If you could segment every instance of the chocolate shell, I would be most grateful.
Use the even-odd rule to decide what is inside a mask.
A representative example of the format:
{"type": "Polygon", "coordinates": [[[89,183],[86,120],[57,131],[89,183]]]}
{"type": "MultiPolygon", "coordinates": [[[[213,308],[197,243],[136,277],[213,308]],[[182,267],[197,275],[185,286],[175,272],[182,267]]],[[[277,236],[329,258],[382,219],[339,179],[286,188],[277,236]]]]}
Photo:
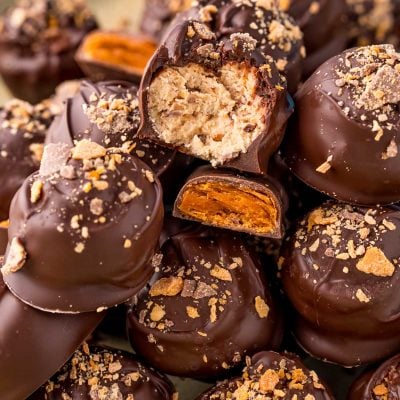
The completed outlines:
{"type": "Polygon", "coordinates": [[[40,170],[26,180],[14,198],[10,213],[9,243],[2,269],[6,283],[14,294],[28,304],[47,311],[69,313],[92,311],[111,307],[123,302],[140,290],[154,273],[150,261],[158,244],[163,218],[162,190],[159,181],[142,161],[116,149],[108,150],[93,142],[82,140],[72,150],[64,144],[46,146],[40,170]]]}
{"type": "Polygon", "coordinates": [[[211,162],[215,167],[220,165],[258,174],[266,173],[269,159],[281,142],[288,117],[292,111],[283,82],[271,59],[268,60],[256,46],[257,41],[246,33],[233,33],[220,38],[209,27],[211,23],[183,20],[177,24],[157,51],[147,68],[144,75],[139,93],[141,124],[138,135],[143,138],[211,162]]]}
{"type": "Polygon", "coordinates": [[[400,201],[400,158],[398,154],[400,120],[399,116],[400,68],[400,56],[391,45],[383,45],[351,49],[331,59],[321,66],[301,88],[295,97],[296,113],[288,129],[282,151],[285,161],[294,174],[310,186],[341,201],[364,205],[388,204],[400,201]]]}
{"type": "Polygon", "coordinates": [[[271,178],[263,178],[247,176],[243,176],[228,170],[217,170],[211,167],[205,166],[197,169],[188,179],[180,191],[174,205],[174,216],[199,222],[206,225],[242,232],[246,232],[255,235],[278,239],[282,238],[284,234],[284,221],[287,202],[286,194],[278,182],[271,178]]]}
{"type": "Polygon", "coordinates": [[[6,287],[0,274],[0,372],[1,376],[0,383],[0,391],[2,400],[18,400],[25,399],[41,385],[64,364],[82,342],[91,333],[104,317],[104,313],[85,313],[78,315],[55,315],[37,310],[28,306],[12,295],[6,287]]]}
{"type": "Polygon", "coordinates": [[[84,1],[78,0],[18,0],[15,5],[6,10],[1,19],[0,40],[0,72],[6,84],[15,97],[35,103],[50,96],[58,84],[63,81],[82,77],[82,73],[74,59],[75,52],[86,34],[97,27],[96,19],[87,8],[84,1]]]}
{"type": "Polygon", "coordinates": [[[316,373],[307,369],[301,361],[296,355],[290,353],[260,352],[248,360],[247,366],[244,370],[242,376],[225,381],[218,384],[198,397],[196,400],[244,399],[261,399],[278,398],[284,400],[302,399],[309,400],[335,400],[330,391],[320,380],[316,373]]]}
{"type": "Polygon", "coordinates": [[[299,224],[296,232],[284,243],[280,263],[282,267],[281,275],[285,292],[298,315],[294,320],[294,333],[299,344],[314,357],[348,367],[375,362],[390,356],[400,350],[400,298],[397,293],[400,282],[400,253],[398,245],[400,238],[400,211],[391,207],[369,209],[332,202],[328,202],[313,211],[299,224]]]}
{"type": "Polygon", "coordinates": [[[348,396],[348,400],[385,400],[383,399],[394,400],[400,398],[400,353],[384,363],[376,369],[370,370],[362,375],[353,385],[348,396]]]}
{"type": "Polygon", "coordinates": [[[7,102],[4,106],[0,108],[0,172],[1,185],[0,192],[0,220],[3,221],[8,219],[11,201],[14,195],[27,177],[39,168],[41,156],[43,151],[43,144],[47,130],[59,108],[53,106],[49,101],[44,102],[34,106],[20,100],[13,99],[7,102]]]}
{"type": "Polygon", "coordinates": [[[156,44],[151,40],[143,36],[119,32],[97,30],[87,35],[77,52],[75,58],[85,75],[93,81],[116,80],[124,80],[133,82],[139,84],[145,68],[156,49],[156,44]]]}
{"type": "Polygon", "coordinates": [[[174,188],[180,180],[185,178],[188,166],[192,163],[192,159],[175,151],[159,146],[152,142],[137,138],[137,132],[140,121],[137,96],[137,87],[127,81],[107,81],[95,83],[83,80],[79,92],[73,97],[67,100],[64,112],[54,122],[50,127],[45,143],[65,143],[71,146],[77,141],[83,139],[88,139],[106,147],[124,147],[147,164],[160,179],[167,193],[174,192],[174,188]]]}
{"type": "Polygon", "coordinates": [[[169,232],[162,234],[161,251],[157,272],[148,285],[139,295],[128,314],[128,328],[130,341],[135,351],[152,365],[164,372],[174,375],[211,380],[218,376],[225,376],[231,369],[244,365],[245,355],[251,355],[261,350],[278,348],[283,338],[282,315],[277,298],[273,295],[270,285],[257,258],[239,236],[228,232],[195,225],[187,227],[176,234],[172,232],[180,226],[167,220],[169,232]]]}
{"type": "Polygon", "coordinates": [[[113,349],[90,347],[84,343],[81,350],[77,350],[69,362],[53,377],[27,400],[63,400],[67,399],[78,400],[106,399],[113,400],[121,399],[132,400],[177,400],[177,394],[171,382],[164,376],[150,368],[143,365],[131,354],[113,349]]]}
{"type": "Polygon", "coordinates": [[[288,14],[294,18],[304,35],[304,43],[307,55],[303,64],[303,78],[308,78],[322,63],[346,49],[348,41],[348,32],[347,9],[346,0],[279,0],[280,7],[288,14]]]}

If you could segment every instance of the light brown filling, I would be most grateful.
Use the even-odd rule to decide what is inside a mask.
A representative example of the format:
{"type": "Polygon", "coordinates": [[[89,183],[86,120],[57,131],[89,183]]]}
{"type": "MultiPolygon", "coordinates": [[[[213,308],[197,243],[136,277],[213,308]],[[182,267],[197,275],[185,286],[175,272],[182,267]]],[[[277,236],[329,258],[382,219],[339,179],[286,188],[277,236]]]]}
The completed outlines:
{"type": "Polygon", "coordinates": [[[151,83],[149,93],[149,117],[160,139],[167,143],[184,148],[189,153],[197,157],[210,161],[214,166],[222,164],[246,152],[257,137],[265,130],[266,116],[266,107],[261,96],[257,94],[258,82],[257,69],[243,64],[227,64],[221,67],[218,75],[199,65],[192,63],[182,67],[167,67],[162,70],[151,83]]]}
{"type": "Polygon", "coordinates": [[[246,231],[250,230],[259,234],[270,234],[274,232],[279,228],[278,223],[278,211],[274,200],[272,197],[248,188],[240,187],[220,182],[210,182],[189,186],[182,195],[181,201],[178,205],[178,210],[186,216],[205,223],[220,227],[240,229],[246,231]]]}
{"type": "Polygon", "coordinates": [[[134,72],[142,72],[156,49],[155,44],[150,40],[138,37],[132,37],[116,33],[104,32],[95,32],[88,36],[85,42],[82,50],[84,55],[95,61],[103,62],[109,64],[116,65],[119,67],[132,70],[134,72]]]}

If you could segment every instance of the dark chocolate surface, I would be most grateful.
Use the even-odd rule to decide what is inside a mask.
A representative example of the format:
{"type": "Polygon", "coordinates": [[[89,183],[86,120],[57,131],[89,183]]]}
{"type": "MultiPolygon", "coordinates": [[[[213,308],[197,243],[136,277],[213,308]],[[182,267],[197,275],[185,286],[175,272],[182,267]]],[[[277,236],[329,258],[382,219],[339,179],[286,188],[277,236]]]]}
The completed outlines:
{"type": "MultiPolygon", "coordinates": [[[[227,170],[215,169],[210,166],[198,167],[189,177],[185,184],[181,189],[174,204],[174,216],[196,221],[208,225],[240,232],[246,232],[255,235],[263,236],[276,239],[282,239],[285,229],[284,223],[287,206],[287,196],[283,188],[279,182],[270,177],[261,178],[243,175],[227,170]],[[192,215],[188,215],[187,210],[182,209],[182,204],[186,191],[197,187],[203,184],[219,184],[232,186],[232,190],[239,189],[252,191],[253,201],[258,199],[255,193],[266,196],[271,200],[271,208],[267,208],[270,213],[266,211],[264,216],[266,220],[270,220],[272,227],[268,233],[261,233],[254,227],[249,228],[240,216],[242,211],[244,218],[249,218],[243,209],[251,206],[251,204],[244,204],[239,200],[240,194],[236,198],[234,193],[228,194],[224,197],[220,196],[217,191],[214,203],[216,210],[210,210],[210,219],[214,214],[223,215],[227,214],[225,221],[205,221],[192,215]],[[229,209],[233,213],[233,218],[229,213],[229,209]]],[[[206,193],[202,194],[206,199],[212,196],[212,189],[208,197],[206,193]]],[[[204,212],[207,212],[207,203],[204,203],[204,212]]]]}
{"type": "Polygon", "coordinates": [[[43,144],[47,130],[59,108],[53,107],[50,101],[47,101],[34,106],[22,101],[14,99],[7,102],[4,106],[0,108],[0,172],[1,179],[0,198],[0,220],[3,221],[8,219],[10,205],[14,195],[25,179],[28,176],[39,168],[41,155],[43,150],[43,144]]]}
{"type": "Polygon", "coordinates": [[[183,179],[185,170],[192,162],[191,158],[169,149],[159,146],[152,142],[137,138],[137,132],[140,122],[137,95],[137,87],[130,82],[122,81],[109,81],[94,83],[87,81],[83,81],[79,92],[73,97],[67,100],[64,112],[56,119],[50,128],[45,143],[65,143],[72,146],[76,141],[83,139],[89,139],[106,147],[123,147],[130,150],[133,155],[145,162],[160,179],[165,189],[169,189],[179,181],[178,175],[181,174],[183,179]],[[111,123],[104,122],[109,118],[111,123]],[[103,103],[103,109],[98,104],[103,103]]]}
{"type": "Polygon", "coordinates": [[[86,313],[78,315],[56,315],[40,311],[28,306],[12,295],[6,287],[0,275],[0,391],[2,400],[18,400],[25,399],[41,385],[64,364],[75,350],[95,328],[104,317],[104,313],[86,313]]]}
{"type": "Polygon", "coordinates": [[[400,355],[397,355],[384,363],[376,369],[371,369],[356,380],[349,392],[348,400],[381,400],[385,399],[390,400],[396,400],[400,398],[400,355]]]}
{"type": "Polygon", "coordinates": [[[13,6],[6,10],[2,18],[2,26],[0,38],[0,71],[6,84],[16,97],[35,103],[53,94],[55,87],[62,81],[81,77],[82,73],[74,59],[74,54],[86,33],[96,28],[97,24],[95,18],[87,8],[84,2],[77,0],[64,1],[60,0],[20,0],[13,6]]]}
{"type": "Polygon", "coordinates": [[[129,337],[134,349],[151,364],[163,371],[175,375],[213,380],[217,376],[224,376],[233,368],[243,365],[245,355],[251,355],[263,349],[277,349],[282,339],[282,316],[278,300],[273,294],[262,268],[255,257],[238,235],[223,231],[194,225],[181,229],[181,222],[167,221],[161,244],[162,259],[155,275],[146,289],[141,292],[128,314],[129,337]],[[177,228],[181,233],[173,233],[177,228]]]}
{"type": "Polygon", "coordinates": [[[110,151],[92,142],[81,140],[71,152],[67,145],[46,145],[41,169],[26,180],[14,198],[10,213],[9,244],[2,270],[7,284],[15,295],[27,303],[39,308],[56,312],[84,312],[113,306],[123,302],[141,289],[154,272],[149,262],[157,246],[163,219],[162,191],[159,181],[142,161],[128,154],[110,151]]]}
{"type": "Polygon", "coordinates": [[[315,357],[346,366],[355,366],[378,361],[395,353],[400,347],[400,298],[397,290],[400,277],[398,244],[400,232],[400,212],[393,208],[376,208],[370,209],[329,202],[313,211],[300,222],[296,231],[284,245],[280,262],[282,278],[285,291],[298,315],[294,325],[294,332],[299,343],[306,351],[315,357]]]}
{"type": "Polygon", "coordinates": [[[329,390],[319,379],[316,373],[307,369],[301,361],[296,355],[290,353],[260,352],[248,360],[247,367],[244,369],[242,377],[238,377],[218,384],[198,397],[197,400],[215,400],[235,398],[253,399],[260,398],[278,398],[288,400],[295,398],[301,400],[315,399],[316,400],[332,400],[334,399],[329,390]]]}
{"type": "MultiPolygon", "coordinates": [[[[160,139],[159,133],[151,117],[149,108],[150,88],[151,84],[158,74],[168,67],[183,67],[191,64],[198,65],[210,74],[217,77],[221,68],[225,65],[232,64],[245,69],[256,68],[258,84],[257,93],[262,99],[265,110],[265,119],[262,131],[251,143],[247,151],[232,156],[224,161],[223,166],[260,174],[266,173],[269,159],[281,142],[287,120],[293,111],[291,101],[287,96],[284,84],[279,73],[275,67],[272,58],[257,46],[258,40],[263,40],[257,35],[254,39],[245,29],[241,31],[239,27],[232,28],[229,24],[227,19],[231,12],[239,12],[242,8],[228,4],[225,8],[221,6],[217,13],[210,12],[208,18],[207,7],[189,10],[187,15],[178,17],[176,22],[148,65],[144,75],[139,93],[140,110],[142,119],[139,131],[139,137],[151,140],[164,146],[175,148],[184,153],[191,153],[184,145],[168,143],[160,139]],[[205,23],[187,20],[188,15],[207,15],[202,17],[205,23]],[[215,23],[219,25],[213,30],[215,23]]],[[[272,18],[269,11],[262,8],[250,7],[244,14],[243,18],[251,19],[254,13],[258,11],[267,18],[272,18]]],[[[288,29],[287,34],[276,46],[294,46],[290,39],[292,31],[288,29]]],[[[198,135],[212,136],[210,132],[205,132],[198,135]]],[[[291,24],[291,28],[296,32],[297,27],[291,24]]],[[[248,129],[255,129],[250,125],[248,129]]],[[[251,21],[246,20],[249,25],[251,21]]]]}
{"type": "Polygon", "coordinates": [[[113,400],[121,399],[132,400],[173,400],[175,391],[171,382],[164,376],[152,369],[143,365],[131,354],[125,352],[104,348],[90,347],[84,344],[81,349],[77,350],[69,362],[52,378],[27,400],[63,400],[67,399],[78,400],[106,399],[113,400]]]}
{"type": "Polygon", "coordinates": [[[399,55],[391,46],[382,45],[349,50],[324,63],[301,88],[295,97],[296,113],[288,129],[283,148],[284,159],[291,170],[308,185],[337,199],[348,202],[367,205],[386,204],[400,201],[400,164],[398,155],[399,133],[399,100],[398,96],[400,84],[399,55]]]}
{"type": "Polygon", "coordinates": [[[283,10],[294,18],[304,35],[304,44],[306,48],[307,55],[303,63],[303,78],[307,78],[325,61],[341,52],[347,47],[348,37],[347,9],[345,0],[279,0],[280,5],[283,10]]]}

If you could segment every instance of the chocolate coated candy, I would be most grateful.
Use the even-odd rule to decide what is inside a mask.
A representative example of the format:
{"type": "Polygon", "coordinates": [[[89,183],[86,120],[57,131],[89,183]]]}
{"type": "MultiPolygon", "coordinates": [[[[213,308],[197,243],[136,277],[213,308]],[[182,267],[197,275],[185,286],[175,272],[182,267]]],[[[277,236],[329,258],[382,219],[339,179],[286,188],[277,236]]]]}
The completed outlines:
{"type": "Polygon", "coordinates": [[[282,152],[287,165],[299,178],[312,187],[337,199],[356,204],[370,205],[394,203],[400,200],[400,158],[398,154],[399,137],[400,71],[400,56],[390,44],[352,49],[333,58],[320,67],[301,88],[295,97],[296,113],[291,125],[288,129],[282,152]]]}
{"type": "Polygon", "coordinates": [[[177,398],[172,383],[164,376],[150,368],[144,366],[131,354],[113,349],[90,347],[84,344],[81,350],[77,350],[68,363],[52,378],[27,400],[63,400],[67,399],[78,400],[104,399],[115,400],[120,399],[133,400],[172,400],[177,398]]]}
{"type": "Polygon", "coordinates": [[[71,146],[77,141],[83,139],[88,139],[106,147],[123,147],[146,163],[160,179],[167,194],[173,194],[180,177],[184,178],[188,166],[192,163],[192,159],[175,151],[159,146],[152,142],[137,138],[137,132],[140,121],[137,96],[137,87],[130,82],[122,81],[107,81],[95,83],[83,81],[77,94],[71,98],[67,100],[63,113],[54,122],[50,128],[45,143],[65,143],[71,146]]]}
{"type": "Polygon", "coordinates": [[[400,270],[398,266],[400,259],[399,243],[400,237],[400,212],[393,208],[362,208],[333,202],[329,202],[311,212],[298,226],[297,230],[283,246],[281,262],[283,266],[281,271],[284,288],[287,295],[298,315],[295,320],[294,333],[301,346],[314,357],[346,366],[355,366],[378,361],[395,353],[400,350],[400,298],[398,294],[398,286],[400,282],[400,270]]]}
{"type": "Polygon", "coordinates": [[[104,317],[104,313],[85,313],[78,315],[55,315],[37,310],[26,305],[11,294],[4,284],[0,275],[0,372],[1,376],[0,383],[0,391],[2,400],[17,400],[24,399],[34,391],[62,366],[81,343],[91,333],[104,317]]]}
{"type": "Polygon", "coordinates": [[[108,150],[93,142],[82,140],[72,150],[66,145],[46,145],[40,171],[30,176],[24,183],[14,198],[10,213],[9,244],[2,270],[6,283],[15,295],[34,307],[55,312],[84,312],[110,307],[123,302],[141,289],[154,272],[148,264],[157,246],[163,220],[162,187],[147,165],[131,155],[113,150],[108,150]]]}
{"type": "Polygon", "coordinates": [[[322,63],[346,49],[348,40],[347,6],[345,0],[279,0],[279,4],[283,10],[294,18],[304,35],[304,43],[307,55],[303,63],[303,78],[308,78],[322,63]]]}
{"type": "Polygon", "coordinates": [[[13,99],[7,102],[0,110],[0,177],[1,181],[0,194],[0,218],[2,221],[8,219],[10,205],[12,198],[23,182],[28,176],[39,168],[46,133],[55,115],[59,108],[51,103],[51,101],[45,101],[35,106],[29,104],[20,100],[13,99]]]}
{"type": "Polygon", "coordinates": [[[98,30],[87,35],[77,52],[75,58],[87,77],[94,81],[115,80],[125,80],[140,83],[142,75],[147,63],[150,59],[156,49],[156,44],[148,38],[142,36],[116,32],[110,32],[98,30]]]}
{"type": "Polygon", "coordinates": [[[400,398],[400,354],[399,354],[384,363],[376,369],[371,369],[363,374],[352,386],[348,399],[351,400],[385,400],[383,399],[394,400],[400,398]]]}
{"type": "Polygon", "coordinates": [[[198,397],[197,400],[211,400],[230,399],[277,398],[285,400],[301,399],[328,400],[334,400],[330,391],[319,379],[316,373],[307,369],[301,361],[296,355],[289,353],[280,354],[273,352],[260,352],[252,357],[244,371],[242,376],[225,381],[218,384],[198,397]]]}
{"type": "Polygon", "coordinates": [[[78,0],[18,0],[15,5],[7,9],[1,20],[0,41],[0,72],[5,82],[11,91],[16,97],[35,103],[50,96],[59,83],[66,80],[80,78],[83,74],[74,60],[75,52],[86,34],[97,27],[96,19],[87,8],[84,1],[78,0]]]}
{"type": "Polygon", "coordinates": [[[263,349],[278,349],[282,339],[282,314],[277,300],[273,295],[271,289],[259,263],[252,252],[236,234],[195,225],[180,229],[178,222],[167,220],[166,225],[168,230],[162,234],[161,251],[157,272],[146,289],[141,292],[128,314],[128,324],[130,340],[135,350],[152,365],[167,373],[181,376],[210,379],[227,374],[228,370],[243,365],[245,357],[263,349]]]}
{"type": "Polygon", "coordinates": [[[281,239],[284,233],[284,216],[286,208],[287,197],[279,183],[271,178],[256,178],[248,176],[242,176],[227,170],[219,170],[205,166],[198,169],[190,176],[178,195],[174,208],[174,216],[196,221],[208,225],[238,231],[246,232],[255,235],[281,239]]]}

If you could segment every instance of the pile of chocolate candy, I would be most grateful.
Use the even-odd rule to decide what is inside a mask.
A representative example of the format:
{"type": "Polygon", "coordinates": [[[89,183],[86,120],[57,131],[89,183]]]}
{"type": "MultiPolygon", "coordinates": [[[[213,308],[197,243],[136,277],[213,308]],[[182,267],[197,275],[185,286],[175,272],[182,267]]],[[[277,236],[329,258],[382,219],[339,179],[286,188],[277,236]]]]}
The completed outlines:
{"type": "Polygon", "coordinates": [[[165,374],[210,382],[210,388],[194,400],[326,400],[348,396],[349,400],[400,400],[400,215],[400,52],[400,0],[147,0],[140,34],[100,30],[83,0],[19,0],[3,14],[0,26],[0,72],[15,97],[0,108],[0,251],[3,255],[0,279],[0,400],[178,400],[180,394],[165,374]],[[338,380],[330,387],[302,362],[311,358],[347,368],[354,381],[349,393],[343,396],[344,382],[338,380]],[[126,330],[134,354],[101,345],[103,336],[126,330]]]}

